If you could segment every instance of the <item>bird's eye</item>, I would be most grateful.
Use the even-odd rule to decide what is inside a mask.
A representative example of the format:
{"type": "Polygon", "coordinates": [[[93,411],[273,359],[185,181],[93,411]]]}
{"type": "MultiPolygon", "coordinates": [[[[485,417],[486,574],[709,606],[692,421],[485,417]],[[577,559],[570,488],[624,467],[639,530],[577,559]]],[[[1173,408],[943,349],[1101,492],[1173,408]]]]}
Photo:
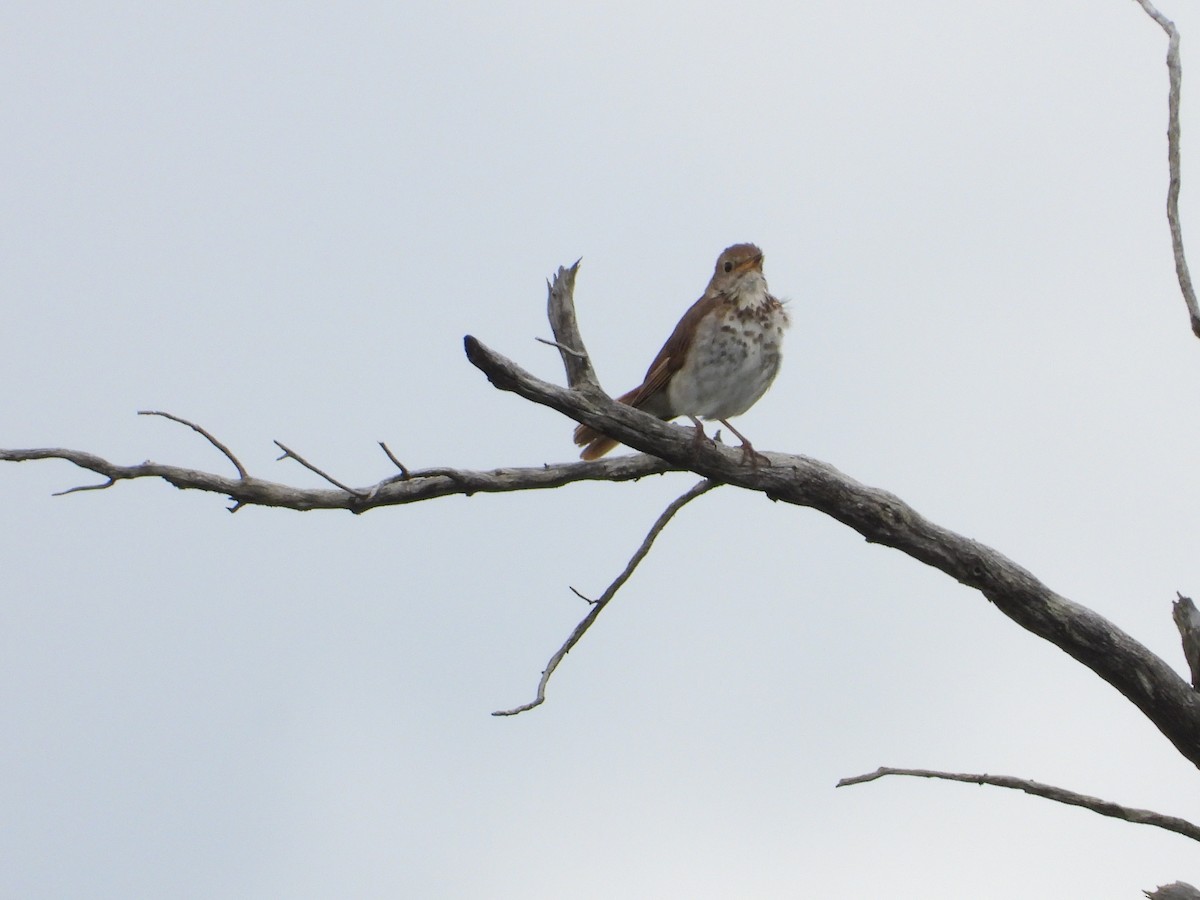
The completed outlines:
{"type": "Polygon", "coordinates": [[[732,261],[726,261],[723,266],[724,271],[727,273],[732,271],[733,265],[732,261]]]}

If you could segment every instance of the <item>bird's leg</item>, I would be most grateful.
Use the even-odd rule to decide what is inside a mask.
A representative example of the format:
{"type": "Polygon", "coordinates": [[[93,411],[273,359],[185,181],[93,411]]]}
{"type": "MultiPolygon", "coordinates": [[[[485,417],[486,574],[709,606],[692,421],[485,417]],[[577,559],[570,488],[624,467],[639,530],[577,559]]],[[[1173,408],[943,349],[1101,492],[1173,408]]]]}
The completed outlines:
{"type": "Polygon", "coordinates": [[[757,468],[760,460],[768,466],[772,465],[770,459],[763,454],[755,450],[749,440],[743,435],[726,420],[720,419],[719,421],[731,431],[734,435],[740,439],[742,443],[741,448],[743,465],[748,459],[752,468],[757,468]]]}
{"type": "Polygon", "coordinates": [[[694,425],[693,445],[698,448],[704,441],[708,439],[701,422],[697,417],[688,415],[688,418],[690,418],[694,425]]]}

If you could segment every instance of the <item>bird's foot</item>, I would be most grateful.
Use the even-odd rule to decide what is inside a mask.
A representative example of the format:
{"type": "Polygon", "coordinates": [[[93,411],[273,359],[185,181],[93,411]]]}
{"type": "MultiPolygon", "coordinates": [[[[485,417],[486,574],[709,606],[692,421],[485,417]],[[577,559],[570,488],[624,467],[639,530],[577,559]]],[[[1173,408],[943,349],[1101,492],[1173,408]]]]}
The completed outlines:
{"type": "Polygon", "coordinates": [[[767,466],[772,466],[772,461],[766,455],[754,449],[752,445],[748,442],[744,442],[741,446],[742,459],[741,461],[744,466],[748,461],[751,467],[755,469],[761,464],[767,466]]]}
{"type": "Polygon", "coordinates": [[[746,437],[739,432],[726,420],[719,420],[724,425],[737,437],[741,440],[742,465],[749,463],[752,468],[757,468],[760,463],[767,466],[771,466],[772,462],[766,455],[757,451],[746,437]]]}
{"type": "Polygon", "coordinates": [[[689,417],[694,425],[693,439],[692,442],[694,448],[699,448],[704,442],[713,442],[706,434],[700,420],[694,417],[689,417]]]}

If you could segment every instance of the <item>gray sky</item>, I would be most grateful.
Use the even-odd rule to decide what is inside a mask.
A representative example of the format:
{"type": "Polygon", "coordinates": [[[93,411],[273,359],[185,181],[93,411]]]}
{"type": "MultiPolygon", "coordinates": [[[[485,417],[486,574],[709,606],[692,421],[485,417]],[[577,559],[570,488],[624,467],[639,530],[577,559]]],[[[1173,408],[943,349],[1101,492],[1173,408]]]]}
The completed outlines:
{"type": "MultiPolygon", "coordinates": [[[[771,393],[737,424],[760,448],[806,453],[898,494],[941,524],[993,545],[1183,668],[1169,607],[1175,591],[1198,592],[1195,456],[1200,355],[1174,281],[1165,217],[1166,38],[1131,0],[960,3],[869,1],[833,4],[7,4],[0,12],[4,411],[0,446],[74,446],[129,464],[146,458],[224,472],[228,463],[187,429],[133,413],[160,408],[203,423],[262,477],[315,486],[316,477],[274,456],[277,438],[352,484],[389,476],[381,438],[411,467],[533,465],[573,458],[570,421],[493,389],[461,354],[466,332],[559,381],[558,355],[542,345],[546,275],[582,255],[576,303],[602,381],[613,393],[631,388],[730,242],[759,242],[772,290],[792,302],[784,368],[771,393]]],[[[685,475],[532,494],[451,499],[363,515],[224,509],[221,499],[145,482],[57,499],[51,493],[89,480],[63,463],[0,467],[5,593],[0,605],[0,892],[9,897],[434,898],[1128,898],[1175,878],[1200,883],[1196,849],[1182,838],[999,790],[900,780],[835,791],[836,780],[886,764],[1014,774],[1200,820],[1196,772],[1126,700],[1062,653],[1022,632],[971,591],[814,513],[724,488],[689,506],[552,682],[546,706],[511,720],[488,714],[531,698],[540,669],[585,610],[567,586],[597,595],[623,565],[663,506],[696,480],[685,475]]],[[[1185,80],[1185,228],[1200,234],[1194,208],[1199,87],[1185,80]]],[[[1183,32],[1187,72],[1200,28],[1195,4],[1163,2],[1183,32]]]]}

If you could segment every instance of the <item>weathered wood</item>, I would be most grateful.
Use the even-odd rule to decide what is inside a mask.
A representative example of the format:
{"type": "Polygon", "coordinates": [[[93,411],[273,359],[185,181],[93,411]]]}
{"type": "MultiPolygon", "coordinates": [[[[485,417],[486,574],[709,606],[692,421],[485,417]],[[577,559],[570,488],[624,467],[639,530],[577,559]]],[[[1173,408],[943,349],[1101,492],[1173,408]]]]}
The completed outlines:
{"type": "Polygon", "coordinates": [[[588,392],[574,391],[540,380],[469,335],[465,340],[467,356],[498,387],[558,411],[614,437],[622,443],[719,482],[759,491],[771,499],[816,509],[862,534],[868,541],[892,547],[947,574],[979,592],[1021,627],[1052,643],[1096,673],[1138,707],[1187,759],[1200,768],[1200,696],[1164,661],[1102,616],[1059,595],[1022,567],[994,549],[934,523],[890,492],[861,484],[826,463],[798,455],[766,453],[771,465],[743,466],[738,450],[693,441],[690,429],[664,423],[644,413],[588,392]]]}

